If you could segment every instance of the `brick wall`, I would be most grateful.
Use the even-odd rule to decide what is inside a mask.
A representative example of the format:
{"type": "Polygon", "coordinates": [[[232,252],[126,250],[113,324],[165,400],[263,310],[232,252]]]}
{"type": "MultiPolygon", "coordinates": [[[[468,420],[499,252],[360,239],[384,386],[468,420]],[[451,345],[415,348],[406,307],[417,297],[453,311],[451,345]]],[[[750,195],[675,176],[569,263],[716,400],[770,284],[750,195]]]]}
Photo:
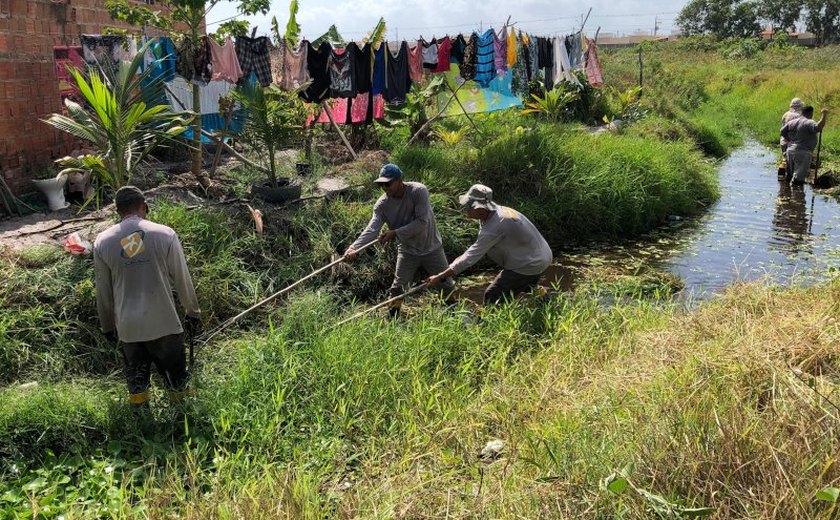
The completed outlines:
{"type": "MultiPolygon", "coordinates": [[[[29,177],[50,164],[54,159],[67,154],[75,147],[71,138],[42,122],[50,113],[62,111],[62,106],[55,69],[54,46],[79,45],[80,34],[101,34],[106,27],[119,27],[137,30],[112,20],[104,7],[104,0],[0,0],[0,172],[15,193],[33,190],[29,177]]],[[[162,5],[153,5],[154,9],[163,9],[162,5]]],[[[147,31],[148,35],[156,35],[155,31],[147,31]]]]}

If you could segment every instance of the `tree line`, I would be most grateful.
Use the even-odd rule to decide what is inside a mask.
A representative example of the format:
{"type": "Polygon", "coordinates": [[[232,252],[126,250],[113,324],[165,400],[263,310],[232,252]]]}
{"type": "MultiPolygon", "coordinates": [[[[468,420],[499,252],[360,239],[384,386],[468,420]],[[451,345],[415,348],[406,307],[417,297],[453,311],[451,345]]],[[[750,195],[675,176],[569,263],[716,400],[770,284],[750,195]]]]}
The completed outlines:
{"type": "Polygon", "coordinates": [[[690,0],[677,16],[676,23],[684,35],[710,35],[720,38],[741,38],[756,37],[762,31],[762,27],[769,26],[774,33],[794,31],[798,22],[804,23],[806,30],[814,34],[818,44],[824,44],[840,42],[840,0],[690,0]]]}

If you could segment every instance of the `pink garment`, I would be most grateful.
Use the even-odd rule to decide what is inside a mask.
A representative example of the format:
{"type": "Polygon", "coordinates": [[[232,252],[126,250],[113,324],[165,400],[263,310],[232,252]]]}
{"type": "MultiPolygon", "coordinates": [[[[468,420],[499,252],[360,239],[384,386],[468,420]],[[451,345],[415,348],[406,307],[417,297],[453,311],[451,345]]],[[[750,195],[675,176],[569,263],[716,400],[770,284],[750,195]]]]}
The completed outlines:
{"type": "Polygon", "coordinates": [[[408,57],[409,55],[409,74],[412,81],[419,82],[423,80],[424,72],[422,51],[423,47],[421,42],[418,40],[415,46],[409,48],[408,57]]]}
{"type": "Polygon", "coordinates": [[[217,44],[212,37],[208,37],[208,42],[210,45],[213,70],[212,80],[223,80],[232,83],[236,83],[242,75],[242,71],[236,54],[234,42],[228,36],[224,46],[217,44]]]}
{"type": "Polygon", "coordinates": [[[438,48],[438,62],[436,67],[431,71],[434,73],[440,73],[450,71],[451,42],[450,36],[445,37],[437,40],[438,48]]]}
{"type": "MultiPolygon", "coordinates": [[[[368,107],[368,95],[366,93],[356,96],[351,107],[351,118],[353,123],[365,123],[368,107]]],[[[373,119],[378,120],[384,119],[384,107],[385,105],[383,96],[380,94],[373,95],[373,119]]]]}
{"type": "Polygon", "coordinates": [[[600,87],[603,83],[602,70],[597,51],[597,46],[594,41],[587,39],[588,49],[586,64],[587,81],[594,87],[600,87]]]}
{"type": "MultiPolygon", "coordinates": [[[[364,93],[356,96],[353,100],[351,108],[351,121],[347,122],[347,104],[348,100],[343,98],[331,99],[324,101],[329,103],[332,114],[336,124],[341,125],[352,123],[365,123],[368,109],[368,93],[364,93]]],[[[384,110],[385,104],[383,94],[377,94],[373,96],[374,105],[373,110],[373,118],[377,120],[384,120],[384,110]]],[[[307,122],[307,126],[313,124],[330,124],[330,119],[326,112],[322,110],[318,118],[313,121],[311,115],[307,122]]]]}
{"type": "Polygon", "coordinates": [[[508,69],[507,54],[508,56],[507,44],[508,40],[507,35],[507,29],[505,26],[500,33],[494,32],[494,66],[497,73],[503,73],[508,69]]]}

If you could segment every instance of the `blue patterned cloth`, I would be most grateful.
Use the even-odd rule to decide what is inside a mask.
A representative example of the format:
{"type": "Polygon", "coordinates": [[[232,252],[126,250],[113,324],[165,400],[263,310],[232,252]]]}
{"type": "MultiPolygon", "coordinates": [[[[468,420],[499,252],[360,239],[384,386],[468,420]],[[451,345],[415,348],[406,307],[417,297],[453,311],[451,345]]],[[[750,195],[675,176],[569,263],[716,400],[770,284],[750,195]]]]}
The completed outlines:
{"type": "Polygon", "coordinates": [[[477,47],[477,54],[476,71],[474,80],[482,86],[486,88],[495,76],[494,55],[494,30],[491,28],[486,31],[479,37],[477,47]]]}

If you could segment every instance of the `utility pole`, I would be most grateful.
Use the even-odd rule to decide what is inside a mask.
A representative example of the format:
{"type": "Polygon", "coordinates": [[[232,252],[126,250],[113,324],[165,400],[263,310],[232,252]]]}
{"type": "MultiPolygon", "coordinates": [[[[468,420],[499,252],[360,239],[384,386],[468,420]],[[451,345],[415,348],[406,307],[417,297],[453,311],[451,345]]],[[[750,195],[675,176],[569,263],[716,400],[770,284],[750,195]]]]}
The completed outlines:
{"type": "Polygon", "coordinates": [[[654,39],[657,35],[659,22],[658,21],[658,16],[659,15],[655,16],[655,21],[653,33],[654,39]]]}

